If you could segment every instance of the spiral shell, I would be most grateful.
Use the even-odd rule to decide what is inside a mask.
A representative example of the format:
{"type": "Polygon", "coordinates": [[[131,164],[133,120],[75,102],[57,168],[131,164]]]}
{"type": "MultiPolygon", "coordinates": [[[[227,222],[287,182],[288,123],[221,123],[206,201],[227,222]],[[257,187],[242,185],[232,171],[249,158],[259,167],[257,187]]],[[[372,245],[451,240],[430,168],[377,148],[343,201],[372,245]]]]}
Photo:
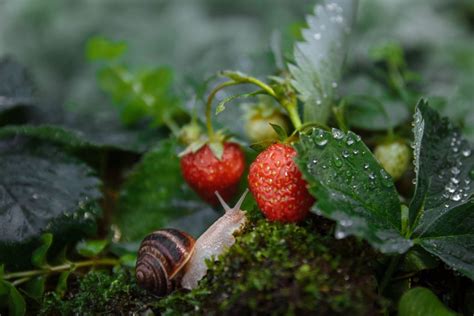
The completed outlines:
{"type": "Polygon", "coordinates": [[[182,275],[183,268],[191,257],[194,251],[195,241],[193,237],[185,233],[175,229],[163,229],[154,232],[147,236],[142,242],[139,249],[136,267],[136,277],[138,285],[146,289],[159,296],[164,296],[172,291],[182,275]]]}

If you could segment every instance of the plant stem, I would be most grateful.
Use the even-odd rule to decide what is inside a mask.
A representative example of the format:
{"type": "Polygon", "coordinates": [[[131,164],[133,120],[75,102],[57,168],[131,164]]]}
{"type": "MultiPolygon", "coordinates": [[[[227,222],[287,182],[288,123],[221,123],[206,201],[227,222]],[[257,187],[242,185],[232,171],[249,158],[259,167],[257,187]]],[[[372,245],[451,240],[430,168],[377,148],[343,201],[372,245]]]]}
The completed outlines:
{"type": "Polygon", "coordinates": [[[214,98],[217,93],[218,92],[226,87],[240,84],[240,82],[232,81],[227,81],[225,82],[220,84],[213,89],[209,95],[207,100],[206,107],[206,123],[208,135],[210,140],[214,137],[214,131],[212,126],[212,122],[211,118],[212,114],[212,102],[214,98]]]}
{"type": "Polygon", "coordinates": [[[389,265],[380,283],[378,290],[379,294],[383,294],[384,291],[386,287],[392,278],[392,276],[395,271],[398,264],[398,263],[402,257],[402,255],[397,255],[393,257],[392,257],[390,261],[389,265]]]}
{"type": "Polygon", "coordinates": [[[118,259],[110,258],[105,258],[99,259],[88,260],[77,262],[72,262],[59,265],[55,266],[46,267],[42,269],[33,270],[17,272],[8,273],[3,276],[3,279],[7,280],[12,279],[21,278],[15,282],[25,282],[20,280],[24,278],[30,278],[34,276],[46,274],[58,273],[64,271],[72,269],[90,266],[105,265],[116,265],[120,263],[118,259]]]}
{"type": "Polygon", "coordinates": [[[289,117],[292,123],[296,130],[300,129],[302,125],[302,123],[298,113],[296,104],[293,105],[285,107],[289,115],[289,117]]]}
{"type": "Polygon", "coordinates": [[[179,127],[174,120],[170,117],[166,117],[162,119],[165,124],[170,130],[175,137],[179,137],[180,129],[179,127]]]}

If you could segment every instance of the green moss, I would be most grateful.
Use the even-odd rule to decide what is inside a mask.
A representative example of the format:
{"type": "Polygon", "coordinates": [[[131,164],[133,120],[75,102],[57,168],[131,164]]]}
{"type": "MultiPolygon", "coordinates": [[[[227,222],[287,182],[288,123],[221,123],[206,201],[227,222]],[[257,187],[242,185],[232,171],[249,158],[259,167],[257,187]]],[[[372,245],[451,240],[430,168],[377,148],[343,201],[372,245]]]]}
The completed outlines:
{"type": "Polygon", "coordinates": [[[125,314],[142,311],[146,308],[146,302],[151,301],[151,297],[141,290],[137,288],[130,273],[124,270],[120,270],[114,273],[110,273],[107,271],[91,271],[78,281],[78,284],[71,284],[71,288],[66,297],[62,299],[54,292],[50,292],[45,296],[40,313],[40,315],[94,315],[101,314],[110,315],[125,314]]]}
{"type": "Polygon", "coordinates": [[[209,271],[197,288],[189,292],[182,290],[158,301],[155,306],[165,315],[198,314],[228,314],[233,315],[256,314],[300,314],[306,312],[321,315],[372,315],[381,313],[381,298],[376,294],[373,273],[369,262],[374,255],[369,248],[353,239],[335,240],[327,234],[328,227],[320,228],[325,225],[322,219],[316,218],[303,225],[271,223],[264,220],[260,220],[248,226],[237,239],[236,244],[216,262],[209,262],[209,271]]]}

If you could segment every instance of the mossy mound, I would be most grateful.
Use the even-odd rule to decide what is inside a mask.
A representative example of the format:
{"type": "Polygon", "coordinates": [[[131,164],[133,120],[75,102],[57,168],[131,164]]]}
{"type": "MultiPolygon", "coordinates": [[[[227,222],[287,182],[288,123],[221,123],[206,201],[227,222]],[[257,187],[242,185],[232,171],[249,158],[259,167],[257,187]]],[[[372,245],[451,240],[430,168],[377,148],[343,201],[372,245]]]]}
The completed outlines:
{"type": "Polygon", "coordinates": [[[111,272],[107,271],[94,271],[90,272],[83,277],[71,283],[69,291],[64,298],[60,298],[55,292],[48,293],[45,297],[39,315],[126,315],[140,313],[146,311],[147,307],[147,303],[155,299],[149,295],[144,291],[137,287],[133,277],[129,271],[122,270],[111,272]]]}
{"type": "Polygon", "coordinates": [[[337,240],[326,234],[321,234],[321,223],[315,224],[324,219],[314,218],[303,225],[271,223],[261,220],[249,225],[237,238],[236,244],[217,261],[209,263],[210,268],[207,275],[192,292],[178,291],[158,301],[156,305],[163,315],[197,314],[212,315],[282,314],[287,315],[308,313],[320,315],[376,315],[382,313],[382,300],[376,293],[376,284],[370,262],[374,255],[370,248],[352,238],[337,240]]]}
{"type": "Polygon", "coordinates": [[[209,270],[206,276],[193,291],[180,290],[160,299],[152,296],[138,288],[130,271],[120,270],[111,273],[106,271],[93,271],[70,283],[68,294],[62,299],[54,293],[48,294],[44,299],[41,315],[98,315],[127,315],[152,311],[157,315],[295,315],[307,313],[314,315],[374,315],[383,314],[384,299],[377,295],[373,265],[377,260],[374,251],[364,243],[351,238],[336,241],[332,236],[333,223],[315,216],[302,225],[271,223],[263,219],[252,218],[251,222],[236,238],[236,243],[216,261],[208,262],[209,270]]]}

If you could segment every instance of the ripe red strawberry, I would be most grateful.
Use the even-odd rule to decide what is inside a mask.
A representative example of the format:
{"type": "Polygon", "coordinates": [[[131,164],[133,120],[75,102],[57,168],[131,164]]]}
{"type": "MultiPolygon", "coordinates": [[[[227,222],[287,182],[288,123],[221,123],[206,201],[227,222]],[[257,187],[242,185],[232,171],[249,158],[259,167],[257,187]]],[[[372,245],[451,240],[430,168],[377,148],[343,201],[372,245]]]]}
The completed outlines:
{"type": "Polygon", "coordinates": [[[181,170],[186,181],[201,198],[212,205],[218,205],[218,200],[214,192],[217,191],[227,201],[231,199],[237,191],[239,182],[245,168],[245,160],[243,152],[236,143],[225,142],[222,158],[218,159],[207,144],[194,153],[188,153],[181,158],[181,170]]]}
{"type": "Polygon", "coordinates": [[[289,222],[296,222],[302,220],[308,213],[310,208],[314,202],[314,198],[309,193],[306,187],[307,183],[302,178],[302,176],[293,159],[297,155],[295,150],[292,146],[277,143],[272,145],[258,155],[256,159],[250,167],[248,178],[249,188],[266,218],[272,221],[289,222]]]}

